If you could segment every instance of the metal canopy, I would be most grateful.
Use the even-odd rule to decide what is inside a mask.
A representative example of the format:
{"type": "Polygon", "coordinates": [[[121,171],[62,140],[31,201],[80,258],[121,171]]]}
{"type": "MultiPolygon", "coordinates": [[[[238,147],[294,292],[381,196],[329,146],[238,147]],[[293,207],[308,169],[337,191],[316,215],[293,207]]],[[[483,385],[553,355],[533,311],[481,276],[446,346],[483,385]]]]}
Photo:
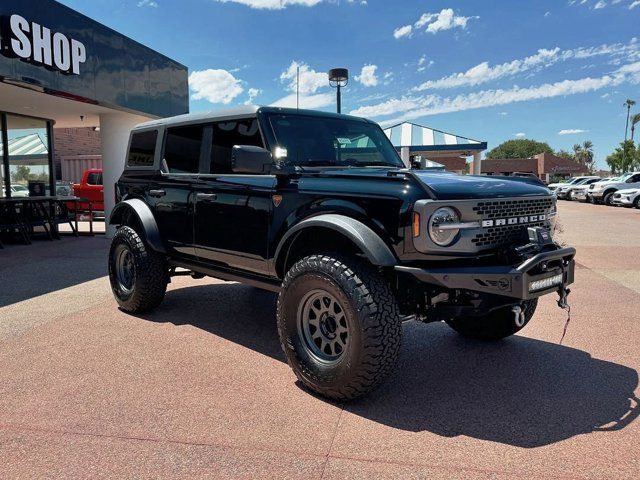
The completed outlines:
{"type": "Polygon", "coordinates": [[[403,122],[384,129],[384,132],[396,148],[408,147],[412,153],[425,152],[438,152],[445,153],[449,156],[469,156],[481,151],[486,150],[488,142],[484,142],[409,122],[403,122]]]}

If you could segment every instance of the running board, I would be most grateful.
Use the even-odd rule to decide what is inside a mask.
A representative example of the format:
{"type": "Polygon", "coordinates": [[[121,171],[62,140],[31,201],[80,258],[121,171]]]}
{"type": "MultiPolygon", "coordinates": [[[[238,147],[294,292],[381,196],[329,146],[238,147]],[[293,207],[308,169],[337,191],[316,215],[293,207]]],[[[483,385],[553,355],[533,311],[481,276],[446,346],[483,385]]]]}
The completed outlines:
{"type": "Polygon", "coordinates": [[[214,278],[227,281],[234,281],[262,289],[274,292],[279,293],[281,289],[281,281],[275,280],[249,273],[230,272],[229,270],[214,268],[197,263],[193,263],[181,260],[168,259],[169,266],[182,268],[214,278]]]}

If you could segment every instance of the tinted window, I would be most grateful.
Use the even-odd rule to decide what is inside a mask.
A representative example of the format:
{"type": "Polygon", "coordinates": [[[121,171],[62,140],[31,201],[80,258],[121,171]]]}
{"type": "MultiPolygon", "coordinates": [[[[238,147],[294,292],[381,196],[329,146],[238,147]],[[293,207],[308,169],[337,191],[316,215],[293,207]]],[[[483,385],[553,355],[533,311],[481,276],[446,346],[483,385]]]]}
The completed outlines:
{"type": "Polygon", "coordinates": [[[132,136],[130,149],[127,162],[129,166],[137,167],[135,166],[144,167],[153,166],[154,160],[157,130],[134,133],[132,136]]]}
{"type": "Polygon", "coordinates": [[[98,172],[90,172],[87,177],[87,184],[90,185],[102,185],[102,174],[98,172]]]}
{"type": "Polygon", "coordinates": [[[264,147],[259,130],[257,119],[246,119],[237,121],[225,122],[221,122],[213,124],[210,171],[212,173],[231,173],[231,154],[233,145],[247,145],[264,147]]]}
{"type": "Polygon", "coordinates": [[[167,133],[164,154],[164,159],[166,162],[166,167],[170,173],[199,173],[200,154],[202,143],[203,129],[202,125],[191,126],[171,128],[167,129],[167,133]]]}

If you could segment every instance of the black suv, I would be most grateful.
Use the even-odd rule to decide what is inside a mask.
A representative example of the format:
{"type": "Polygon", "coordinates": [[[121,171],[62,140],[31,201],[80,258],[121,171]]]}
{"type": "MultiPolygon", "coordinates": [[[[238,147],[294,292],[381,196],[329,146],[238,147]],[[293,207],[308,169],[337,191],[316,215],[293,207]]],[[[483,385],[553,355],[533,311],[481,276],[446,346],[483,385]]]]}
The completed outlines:
{"type": "Polygon", "coordinates": [[[192,114],[143,123],[132,131],[125,169],[116,187],[117,203],[109,222],[117,227],[109,255],[109,272],[112,289],[121,308],[136,314],[160,305],[171,276],[188,272],[195,278],[209,276],[243,283],[278,292],[277,324],[283,350],[295,374],[308,388],[333,399],[351,399],[371,391],[393,368],[399,355],[403,320],[442,321],[464,336],[488,340],[502,339],[519,331],[532,319],[539,296],[558,291],[563,303],[573,278],[575,249],[556,246],[551,237],[556,210],[555,199],[547,188],[530,179],[469,176],[407,169],[382,129],[374,122],[344,115],[291,109],[247,107],[215,114],[192,114]]]}

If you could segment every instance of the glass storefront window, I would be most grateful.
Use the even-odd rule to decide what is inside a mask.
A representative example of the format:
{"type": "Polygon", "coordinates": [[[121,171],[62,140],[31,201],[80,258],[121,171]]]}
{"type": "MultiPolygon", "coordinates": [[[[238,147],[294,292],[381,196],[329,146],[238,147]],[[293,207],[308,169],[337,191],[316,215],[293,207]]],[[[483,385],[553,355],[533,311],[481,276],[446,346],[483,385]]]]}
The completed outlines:
{"type": "Polygon", "coordinates": [[[49,143],[47,124],[46,120],[7,114],[6,123],[8,147],[9,185],[12,197],[22,197],[32,195],[42,196],[49,194],[50,183],[51,179],[49,143]]]}

